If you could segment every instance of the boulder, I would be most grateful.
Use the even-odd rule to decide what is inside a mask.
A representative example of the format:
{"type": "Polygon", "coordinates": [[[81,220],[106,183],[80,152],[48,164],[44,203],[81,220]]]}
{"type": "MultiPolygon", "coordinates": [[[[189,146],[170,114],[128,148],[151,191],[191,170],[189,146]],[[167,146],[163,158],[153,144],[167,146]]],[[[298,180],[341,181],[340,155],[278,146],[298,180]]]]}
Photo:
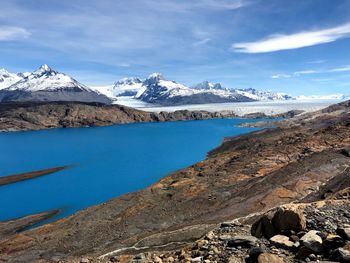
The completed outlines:
{"type": "Polygon", "coordinates": [[[249,262],[256,262],[259,255],[266,252],[264,248],[260,247],[254,247],[249,250],[249,262]]]}
{"type": "Polygon", "coordinates": [[[329,234],[323,242],[323,246],[328,249],[331,250],[344,246],[345,244],[344,240],[339,236],[338,235],[330,234],[329,234]]]}
{"type": "Polygon", "coordinates": [[[300,209],[294,208],[290,208],[280,207],[272,210],[266,213],[258,220],[252,225],[251,230],[252,235],[259,238],[263,237],[270,238],[275,235],[284,232],[298,232],[302,231],[306,229],[306,220],[304,215],[300,209]]]}
{"type": "Polygon", "coordinates": [[[274,254],[268,253],[263,253],[259,255],[257,261],[259,263],[283,263],[285,262],[284,259],[274,254]]]}
{"type": "Polygon", "coordinates": [[[300,209],[290,209],[278,208],[272,220],[273,225],[278,232],[279,234],[283,231],[291,230],[297,232],[301,231],[306,229],[306,220],[304,215],[300,209]]]}
{"type": "Polygon", "coordinates": [[[238,236],[236,236],[231,237],[231,239],[227,241],[227,247],[235,247],[239,246],[246,247],[252,247],[256,246],[257,242],[257,238],[252,236],[236,235],[238,236]]]}
{"type": "Polygon", "coordinates": [[[276,235],[271,238],[270,237],[270,242],[277,247],[281,248],[290,249],[293,247],[294,243],[295,242],[290,241],[289,238],[289,237],[282,235],[276,235]]]}
{"type": "Polygon", "coordinates": [[[347,240],[350,240],[350,227],[346,227],[348,228],[338,228],[336,231],[338,235],[347,240]]]}
{"type": "Polygon", "coordinates": [[[197,240],[196,243],[195,248],[200,249],[208,245],[209,241],[204,239],[202,240],[197,240]]]}
{"type": "Polygon", "coordinates": [[[192,257],[191,262],[197,263],[195,262],[199,263],[203,261],[203,257],[195,257],[197,258],[193,258],[192,257]]]}
{"type": "Polygon", "coordinates": [[[299,250],[296,255],[296,258],[300,260],[305,260],[309,255],[313,253],[314,252],[310,249],[304,246],[302,246],[299,250]]]}
{"type": "Polygon", "coordinates": [[[332,258],[333,259],[339,261],[337,262],[345,263],[349,263],[350,261],[350,251],[344,248],[339,248],[335,250],[334,250],[331,256],[332,258]]]}
{"type": "Polygon", "coordinates": [[[321,253],[323,249],[323,247],[322,242],[323,244],[322,238],[318,235],[318,231],[314,230],[311,230],[303,236],[300,240],[304,246],[310,249],[316,253],[321,253]]]}
{"type": "Polygon", "coordinates": [[[270,212],[265,213],[261,218],[254,223],[253,224],[251,228],[251,234],[256,237],[259,238],[263,237],[270,238],[276,234],[276,231],[272,223],[272,219],[274,215],[274,211],[270,211],[270,212]]]}

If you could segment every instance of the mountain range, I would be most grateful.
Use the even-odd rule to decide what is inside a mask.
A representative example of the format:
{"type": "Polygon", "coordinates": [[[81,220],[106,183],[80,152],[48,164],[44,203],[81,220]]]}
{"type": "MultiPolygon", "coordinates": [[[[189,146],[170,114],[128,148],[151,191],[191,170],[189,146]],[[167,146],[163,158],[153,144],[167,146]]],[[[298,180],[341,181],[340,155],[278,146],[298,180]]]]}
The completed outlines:
{"type": "Polygon", "coordinates": [[[301,96],[295,98],[283,93],[277,93],[266,91],[260,91],[252,88],[246,89],[231,89],[223,86],[219,83],[212,83],[205,81],[189,87],[172,80],[167,80],[161,73],[154,73],[143,79],[136,77],[122,79],[109,86],[97,87],[87,87],[68,75],[52,69],[46,64],[35,71],[31,73],[11,73],[4,69],[0,69],[0,102],[18,101],[68,101],[95,102],[107,104],[118,104],[119,98],[129,98],[150,104],[166,106],[194,104],[237,102],[268,101],[302,99],[333,98],[340,98],[345,99],[346,97],[342,95],[334,95],[323,97],[314,96],[310,97],[301,96]]]}
{"type": "Polygon", "coordinates": [[[217,103],[232,102],[246,102],[268,100],[288,100],[294,98],[284,93],[275,93],[263,91],[259,91],[254,89],[231,89],[223,87],[220,83],[212,83],[205,81],[196,85],[189,87],[171,80],[167,80],[161,73],[153,73],[147,78],[143,80],[139,78],[125,78],[118,81],[112,86],[94,88],[103,94],[118,101],[118,97],[130,97],[148,103],[167,106],[177,105],[192,104],[217,103]]]}

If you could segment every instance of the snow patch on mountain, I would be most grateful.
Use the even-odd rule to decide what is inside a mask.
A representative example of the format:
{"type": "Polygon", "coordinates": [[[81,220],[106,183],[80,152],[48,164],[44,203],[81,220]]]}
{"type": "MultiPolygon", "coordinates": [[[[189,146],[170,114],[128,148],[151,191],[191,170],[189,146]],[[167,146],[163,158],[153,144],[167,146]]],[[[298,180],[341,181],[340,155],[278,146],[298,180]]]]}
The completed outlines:
{"type": "Polygon", "coordinates": [[[121,96],[124,97],[136,97],[140,95],[144,92],[146,88],[143,84],[143,81],[140,79],[135,77],[133,78],[124,78],[118,81],[113,85],[103,86],[95,86],[91,87],[92,89],[101,93],[115,100],[116,98],[121,96]]]}
{"type": "Polygon", "coordinates": [[[349,100],[350,98],[349,94],[348,96],[347,96],[343,94],[331,94],[327,95],[315,95],[307,96],[303,95],[299,96],[296,97],[297,100],[341,100],[339,101],[345,100],[349,100]]]}
{"type": "Polygon", "coordinates": [[[235,91],[238,93],[251,98],[254,100],[259,101],[282,100],[289,100],[294,99],[294,98],[284,93],[276,93],[268,91],[261,91],[254,89],[250,88],[248,89],[236,89],[235,91]]]}
{"type": "Polygon", "coordinates": [[[25,77],[25,75],[20,73],[19,74],[11,73],[4,69],[0,69],[0,90],[3,89],[4,89],[19,81],[25,77]]]}

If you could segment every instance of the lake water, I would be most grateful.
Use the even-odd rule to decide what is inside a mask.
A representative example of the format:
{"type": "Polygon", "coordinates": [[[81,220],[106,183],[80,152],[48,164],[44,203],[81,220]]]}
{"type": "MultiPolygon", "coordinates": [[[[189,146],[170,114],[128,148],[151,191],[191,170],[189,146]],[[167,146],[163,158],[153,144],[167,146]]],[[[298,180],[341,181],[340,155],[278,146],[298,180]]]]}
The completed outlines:
{"type": "Polygon", "coordinates": [[[37,178],[0,187],[0,197],[1,201],[0,220],[6,220],[53,209],[63,209],[58,217],[66,216],[92,205],[98,204],[117,196],[144,188],[154,183],[171,172],[178,170],[205,159],[207,152],[220,144],[225,136],[231,136],[249,132],[257,129],[237,127],[235,126],[243,122],[253,122],[258,120],[226,119],[167,122],[163,123],[147,123],[120,125],[107,127],[64,129],[56,129],[26,132],[0,133],[0,176],[10,175],[64,165],[77,164],[71,168],[52,174],[37,178]]]}

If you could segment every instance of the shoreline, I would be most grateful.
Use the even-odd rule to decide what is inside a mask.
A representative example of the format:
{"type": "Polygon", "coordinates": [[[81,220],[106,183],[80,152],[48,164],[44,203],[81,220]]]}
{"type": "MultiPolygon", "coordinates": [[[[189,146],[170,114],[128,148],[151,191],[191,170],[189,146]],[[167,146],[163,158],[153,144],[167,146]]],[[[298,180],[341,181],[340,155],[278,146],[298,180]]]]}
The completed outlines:
{"type": "Polygon", "coordinates": [[[57,215],[60,211],[59,209],[54,209],[56,210],[52,210],[34,214],[28,215],[18,218],[16,218],[4,221],[0,221],[0,240],[3,240],[8,238],[21,232],[26,230],[30,227],[49,219],[52,218],[57,215]]]}
{"type": "Polygon", "coordinates": [[[121,124],[151,122],[181,121],[192,120],[220,119],[227,118],[254,119],[263,118],[290,118],[305,112],[300,110],[292,110],[282,113],[273,115],[269,115],[259,112],[251,113],[240,116],[231,111],[220,111],[219,112],[179,110],[174,112],[167,112],[163,111],[158,113],[144,111],[119,105],[107,105],[94,103],[64,102],[50,102],[46,103],[28,103],[0,104],[0,132],[30,131],[57,128],[68,128],[91,127],[109,126],[121,124]]]}

